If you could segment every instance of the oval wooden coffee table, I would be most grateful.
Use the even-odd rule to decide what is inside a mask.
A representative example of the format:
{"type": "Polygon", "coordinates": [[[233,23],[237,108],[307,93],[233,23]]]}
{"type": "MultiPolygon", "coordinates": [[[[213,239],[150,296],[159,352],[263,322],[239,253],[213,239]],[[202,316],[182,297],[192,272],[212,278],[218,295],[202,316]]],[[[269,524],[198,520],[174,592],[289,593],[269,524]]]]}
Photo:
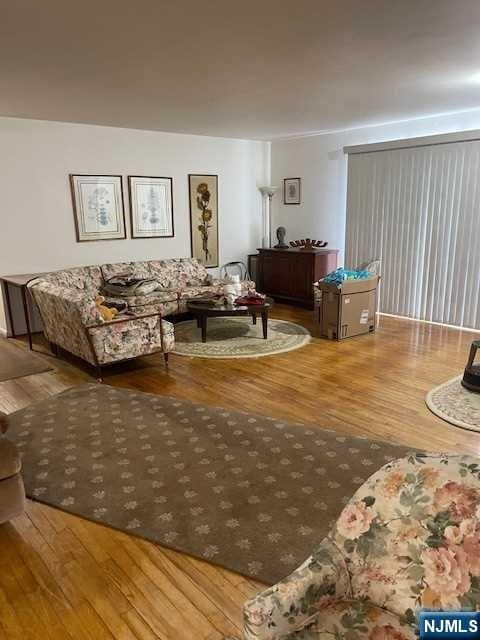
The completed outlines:
{"type": "Polygon", "coordinates": [[[263,338],[267,340],[268,334],[268,315],[269,311],[274,305],[274,299],[267,297],[262,304],[248,305],[240,305],[228,306],[224,304],[220,305],[212,303],[212,301],[200,300],[192,300],[187,302],[187,309],[197,320],[197,326],[201,329],[202,337],[202,342],[205,343],[207,338],[207,323],[209,317],[246,316],[251,316],[254,324],[256,324],[257,316],[261,314],[263,331],[263,338]]]}

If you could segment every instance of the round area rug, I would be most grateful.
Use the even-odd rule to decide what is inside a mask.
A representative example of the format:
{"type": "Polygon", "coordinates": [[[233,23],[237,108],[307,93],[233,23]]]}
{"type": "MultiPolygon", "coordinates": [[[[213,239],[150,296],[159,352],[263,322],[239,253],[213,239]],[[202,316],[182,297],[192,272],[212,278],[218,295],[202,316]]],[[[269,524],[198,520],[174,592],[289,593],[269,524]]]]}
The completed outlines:
{"type": "Polygon", "coordinates": [[[435,388],[428,393],[426,397],[426,403],[429,409],[435,414],[444,420],[456,426],[475,431],[480,431],[480,393],[470,392],[461,385],[461,380],[462,376],[459,376],[435,388]]]}
{"type": "Polygon", "coordinates": [[[175,354],[198,357],[213,358],[238,358],[259,357],[286,352],[300,348],[307,344],[311,338],[310,334],[303,326],[282,320],[268,319],[268,339],[263,339],[261,318],[256,319],[258,324],[254,325],[251,317],[220,317],[208,319],[206,344],[201,342],[201,331],[197,326],[196,320],[179,323],[175,325],[175,354]]]}

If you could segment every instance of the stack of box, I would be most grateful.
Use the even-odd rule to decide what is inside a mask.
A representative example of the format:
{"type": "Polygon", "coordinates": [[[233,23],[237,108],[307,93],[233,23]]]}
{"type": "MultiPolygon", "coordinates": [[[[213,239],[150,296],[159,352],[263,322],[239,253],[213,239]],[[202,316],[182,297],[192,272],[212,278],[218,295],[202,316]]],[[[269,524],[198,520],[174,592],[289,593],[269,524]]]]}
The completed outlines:
{"type": "Polygon", "coordinates": [[[375,331],[376,321],[377,295],[377,286],[380,278],[376,275],[369,278],[354,280],[346,280],[341,284],[319,282],[314,284],[315,315],[320,325],[320,336],[333,340],[338,340],[375,331]]]}

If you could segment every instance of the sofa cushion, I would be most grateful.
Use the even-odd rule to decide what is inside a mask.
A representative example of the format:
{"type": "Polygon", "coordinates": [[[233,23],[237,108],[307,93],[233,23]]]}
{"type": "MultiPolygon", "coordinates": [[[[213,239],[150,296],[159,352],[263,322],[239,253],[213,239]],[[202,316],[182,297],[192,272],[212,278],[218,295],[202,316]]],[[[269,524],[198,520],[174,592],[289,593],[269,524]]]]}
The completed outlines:
{"type": "Polygon", "coordinates": [[[174,259],[150,261],[151,277],[156,277],[163,288],[174,289],[182,288],[186,286],[196,286],[204,284],[208,278],[208,273],[205,267],[195,258],[183,258],[181,259],[174,259]]]}
{"type": "Polygon", "coordinates": [[[1,436],[0,441],[0,481],[15,475],[21,471],[21,458],[15,445],[9,440],[1,436]]]}
{"type": "Polygon", "coordinates": [[[139,297],[149,295],[161,287],[156,279],[150,279],[148,280],[142,280],[141,283],[137,283],[133,285],[114,284],[116,283],[111,281],[105,282],[102,286],[102,292],[107,296],[119,297],[123,299],[134,296],[139,297]]]}
{"type": "Polygon", "coordinates": [[[340,601],[322,609],[321,612],[312,617],[300,629],[281,638],[281,640],[327,640],[333,638],[367,638],[371,640],[416,640],[415,629],[409,625],[402,623],[397,616],[381,608],[363,601],[340,601]]]}
{"type": "Polygon", "coordinates": [[[50,273],[42,277],[42,280],[57,286],[84,291],[98,291],[102,283],[102,274],[99,266],[86,266],[84,267],[76,267],[50,273]]]}
{"type": "Polygon", "coordinates": [[[152,277],[150,267],[150,263],[147,261],[129,261],[131,262],[108,263],[101,265],[101,272],[104,280],[107,281],[114,276],[123,275],[138,278],[148,278],[152,277]]]}
{"type": "Polygon", "coordinates": [[[108,302],[127,303],[129,309],[133,309],[139,307],[154,305],[164,303],[173,302],[177,303],[178,299],[178,295],[176,291],[172,291],[160,289],[153,292],[147,295],[135,296],[127,296],[119,298],[111,296],[106,297],[108,302]]]}
{"type": "Polygon", "coordinates": [[[470,466],[468,458],[430,454],[427,459],[424,455],[412,456],[392,461],[374,474],[359,488],[340,515],[331,534],[334,542],[344,553],[351,577],[353,597],[375,601],[400,616],[411,616],[418,606],[433,608],[456,609],[478,600],[476,579],[480,574],[479,552],[480,542],[480,480],[475,464],[470,466]]]}

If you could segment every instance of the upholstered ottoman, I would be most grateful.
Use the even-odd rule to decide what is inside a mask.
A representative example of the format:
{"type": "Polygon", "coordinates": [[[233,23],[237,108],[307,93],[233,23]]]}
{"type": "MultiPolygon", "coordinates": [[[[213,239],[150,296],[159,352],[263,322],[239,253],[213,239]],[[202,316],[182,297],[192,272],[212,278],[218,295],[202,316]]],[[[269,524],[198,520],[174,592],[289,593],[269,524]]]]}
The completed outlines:
{"type": "MultiPolygon", "coordinates": [[[[20,474],[21,470],[21,460],[16,446],[4,436],[0,434],[0,524],[10,520],[23,512],[25,504],[25,495],[23,481],[20,474]]],[[[7,429],[7,420],[6,415],[0,412],[0,433],[4,434],[7,429]]]]}

